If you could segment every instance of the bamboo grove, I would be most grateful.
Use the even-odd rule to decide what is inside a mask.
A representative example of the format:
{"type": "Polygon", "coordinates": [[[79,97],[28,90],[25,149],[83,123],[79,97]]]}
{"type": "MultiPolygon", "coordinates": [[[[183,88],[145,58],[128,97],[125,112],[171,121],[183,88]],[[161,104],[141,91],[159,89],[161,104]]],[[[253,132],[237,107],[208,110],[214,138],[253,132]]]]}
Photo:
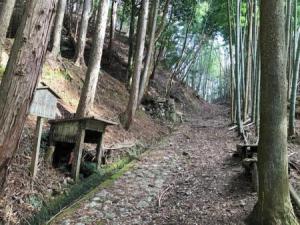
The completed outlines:
{"type": "MultiPolygon", "coordinates": [[[[157,59],[162,58],[164,65],[173,70],[165,95],[169,94],[174,77],[194,89],[205,100],[213,102],[231,102],[231,117],[232,123],[237,125],[240,134],[244,133],[244,125],[255,124],[259,136],[260,88],[261,67],[260,62],[260,43],[259,38],[260,26],[259,22],[260,16],[260,0],[218,0],[213,3],[209,1],[193,2],[170,5],[167,17],[169,21],[161,37],[156,43],[155,55],[157,59]],[[191,10],[185,10],[184,5],[194,4],[191,10]]],[[[286,0],[285,6],[286,22],[286,30],[285,34],[286,44],[286,49],[288,92],[289,135],[293,136],[295,132],[295,117],[300,55],[298,14],[299,9],[297,0],[286,0]]]]}
{"type": "MultiPolygon", "coordinates": [[[[133,113],[141,102],[149,83],[156,75],[158,68],[162,66],[171,71],[165,90],[165,97],[172,96],[172,86],[175,79],[185,84],[195,90],[197,94],[208,102],[231,103],[231,117],[232,123],[237,125],[240,134],[244,133],[243,125],[254,124],[259,127],[260,91],[260,46],[259,39],[260,0],[209,0],[203,1],[195,0],[173,1],[168,0],[154,1],[149,1],[146,5],[147,18],[143,18],[143,2],[132,0],[111,1],[109,22],[116,28],[109,30],[110,39],[109,44],[109,49],[113,49],[113,41],[115,30],[121,33],[126,33],[129,37],[129,47],[127,77],[128,86],[134,92],[138,92],[138,100],[132,99],[128,105],[127,112],[133,107],[133,113]],[[142,68],[137,68],[137,65],[142,63],[136,53],[144,55],[142,68]],[[141,29],[141,20],[146,25],[145,30],[141,29]],[[136,81],[134,74],[141,74],[136,81]],[[145,44],[142,37],[145,37],[145,44]],[[143,47],[139,49],[141,43],[143,47]],[[137,104],[133,104],[136,100],[137,104]]],[[[299,63],[300,59],[298,45],[299,29],[297,15],[297,0],[286,0],[285,6],[286,22],[286,51],[289,106],[289,134],[294,136],[294,131],[299,63]]],[[[82,30],[84,20],[79,20],[70,12],[69,21],[78,21],[69,25],[70,31],[74,37],[87,32],[87,28],[82,30]]],[[[79,2],[86,8],[92,4],[92,10],[88,9],[83,11],[92,11],[87,16],[87,20],[92,24],[96,24],[98,1],[88,1],[79,2]]],[[[79,42],[76,51],[76,64],[84,64],[83,53],[84,45],[79,42]]],[[[79,1],[71,0],[67,2],[67,12],[73,9],[72,6],[79,1]]],[[[124,117],[134,117],[125,114],[124,117]]],[[[259,128],[256,133],[259,135],[259,128]]]]}
{"type": "MultiPolygon", "coordinates": [[[[260,79],[261,75],[259,31],[260,27],[259,22],[259,8],[260,2],[256,0],[250,0],[246,2],[238,0],[234,2],[230,0],[227,1],[228,14],[229,38],[229,46],[231,65],[231,98],[232,110],[231,114],[232,122],[237,124],[240,133],[243,133],[243,125],[250,121],[256,124],[257,132],[259,137],[259,122],[260,100],[260,79]]],[[[298,4],[296,0],[295,1],[287,0],[285,7],[286,21],[286,51],[288,91],[287,95],[289,102],[289,135],[292,136],[295,132],[295,113],[299,71],[299,29],[297,17],[298,12],[297,9],[298,4]]]]}

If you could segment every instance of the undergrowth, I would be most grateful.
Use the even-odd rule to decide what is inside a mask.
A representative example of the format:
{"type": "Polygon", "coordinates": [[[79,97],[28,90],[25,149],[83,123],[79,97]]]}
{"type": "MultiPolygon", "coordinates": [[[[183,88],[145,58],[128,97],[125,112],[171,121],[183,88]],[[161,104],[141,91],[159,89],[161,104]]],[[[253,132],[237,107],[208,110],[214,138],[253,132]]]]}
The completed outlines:
{"type": "Polygon", "coordinates": [[[67,69],[65,70],[56,69],[56,70],[51,69],[49,66],[45,65],[43,71],[43,77],[46,79],[57,79],[55,80],[63,79],[69,81],[73,80],[72,79],[72,76],[71,76],[69,71],[67,69]]]}

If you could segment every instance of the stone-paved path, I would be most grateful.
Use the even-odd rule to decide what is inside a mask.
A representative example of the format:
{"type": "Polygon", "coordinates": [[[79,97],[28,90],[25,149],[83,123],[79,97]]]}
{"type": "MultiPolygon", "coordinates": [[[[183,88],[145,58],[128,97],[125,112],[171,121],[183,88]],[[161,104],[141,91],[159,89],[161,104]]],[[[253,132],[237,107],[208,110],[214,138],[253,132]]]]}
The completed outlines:
{"type": "Polygon", "coordinates": [[[161,146],[155,147],[141,156],[140,161],[135,162],[134,167],[118,179],[110,186],[101,190],[92,197],[80,203],[80,207],[72,210],[55,220],[51,225],[94,225],[98,224],[117,225],[152,225],[156,224],[181,225],[189,224],[194,225],[243,224],[243,220],[249,213],[253,206],[255,199],[249,180],[243,175],[243,171],[238,161],[232,157],[236,142],[233,132],[228,132],[228,123],[222,115],[215,115],[214,118],[207,117],[203,118],[194,118],[180,126],[161,146]]]}

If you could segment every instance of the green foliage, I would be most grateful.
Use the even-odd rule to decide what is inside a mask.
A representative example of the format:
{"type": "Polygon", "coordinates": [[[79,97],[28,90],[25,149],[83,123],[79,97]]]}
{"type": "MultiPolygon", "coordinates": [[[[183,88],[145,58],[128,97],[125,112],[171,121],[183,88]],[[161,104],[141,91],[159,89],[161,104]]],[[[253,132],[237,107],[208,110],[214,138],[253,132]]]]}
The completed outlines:
{"type": "Polygon", "coordinates": [[[241,26],[244,27],[246,26],[247,22],[247,4],[246,2],[242,2],[241,7],[241,26]]]}
{"type": "Polygon", "coordinates": [[[41,199],[35,195],[32,195],[28,197],[27,202],[29,204],[36,209],[41,209],[41,208],[43,205],[43,203],[41,199]]]}
{"type": "Polygon", "coordinates": [[[209,6],[208,2],[204,1],[204,2],[197,4],[196,9],[195,17],[196,23],[197,23],[201,24],[209,9],[209,6]]]}
{"type": "Polygon", "coordinates": [[[119,18],[119,20],[124,22],[125,24],[129,24],[130,20],[131,10],[131,1],[129,0],[124,0],[122,4],[120,5],[118,10],[117,13],[117,18],[119,18]]]}
{"type": "MultiPolygon", "coordinates": [[[[178,79],[191,86],[195,89],[197,85],[197,90],[204,89],[204,92],[209,92],[209,99],[212,96],[217,96],[220,88],[224,94],[224,71],[228,65],[224,65],[224,57],[227,53],[226,46],[221,46],[227,42],[229,34],[228,11],[228,0],[186,0],[182,1],[171,1],[171,14],[169,15],[170,22],[156,45],[157,50],[163,45],[165,50],[162,64],[167,69],[172,71],[178,79]]],[[[241,26],[246,29],[248,12],[247,9],[248,3],[246,0],[242,0],[241,9],[241,26]]],[[[232,17],[232,24],[236,15],[236,1],[230,0],[232,5],[231,9],[232,17]]]]}
{"type": "Polygon", "coordinates": [[[205,36],[203,31],[206,26],[206,22],[205,19],[207,14],[210,9],[210,3],[207,1],[200,2],[200,1],[187,0],[185,1],[176,2],[172,4],[173,8],[172,21],[163,34],[159,44],[166,45],[167,53],[163,63],[169,68],[172,68],[181,57],[187,30],[188,32],[188,38],[187,43],[188,43],[184,52],[184,55],[189,54],[196,48],[194,47],[199,45],[201,41],[205,36]]]}
{"type": "Polygon", "coordinates": [[[97,173],[97,168],[96,163],[90,162],[86,161],[88,162],[83,162],[81,165],[80,172],[81,170],[81,174],[83,177],[87,177],[95,173],[97,173]]]}
{"type": "Polygon", "coordinates": [[[188,22],[192,19],[194,19],[196,11],[197,0],[176,0],[178,1],[174,1],[172,5],[173,7],[173,13],[174,19],[175,17],[177,21],[181,20],[180,21],[188,22]]]}
{"type": "Polygon", "coordinates": [[[96,10],[97,10],[98,6],[100,1],[98,0],[93,0],[93,9],[96,10]]]}
{"type": "MultiPolygon", "coordinates": [[[[229,37],[228,11],[228,0],[214,0],[212,4],[211,5],[210,9],[206,16],[207,24],[206,34],[214,36],[220,34],[224,37],[225,41],[227,41],[229,37]]],[[[240,23],[241,27],[246,27],[248,21],[247,18],[248,14],[247,7],[248,2],[244,0],[243,0],[241,4],[241,14],[240,23]]],[[[231,14],[233,18],[232,19],[236,17],[236,1],[229,0],[231,1],[231,14]]],[[[232,26],[234,25],[232,22],[232,26]]]]}
{"type": "Polygon", "coordinates": [[[227,4],[227,0],[214,0],[212,5],[211,3],[211,5],[210,9],[206,16],[206,20],[207,24],[206,34],[211,35],[215,35],[218,33],[222,33],[226,38],[228,35],[228,21],[227,4]]]}
{"type": "Polygon", "coordinates": [[[44,66],[43,75],[44,78],[47,79],[63,79],[69,81],[73,80],[72,79],[72,76],[70,74],[68,70],[54,70],[47,66],[44,66]]]}

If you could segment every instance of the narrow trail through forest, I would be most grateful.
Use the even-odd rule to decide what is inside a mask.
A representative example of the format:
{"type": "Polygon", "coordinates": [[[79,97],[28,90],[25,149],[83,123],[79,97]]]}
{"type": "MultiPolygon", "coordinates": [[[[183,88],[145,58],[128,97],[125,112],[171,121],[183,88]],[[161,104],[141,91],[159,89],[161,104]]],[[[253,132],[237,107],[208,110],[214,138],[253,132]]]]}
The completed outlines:
{"type": "Polygon", "coordinates": [[[99,190],[92,196],[76,205],[76,207],[70,208],[50,224],[68,225],[109,224],[114,225],[169,224],[180,225],[191,224],[208,225],[243,224],[243,220],[250,212],[255,202],[255,195],[252,189],[251,182],[245,176],[239,160],[232,157],[238,139],[233,131],[228,131],[229,122],[223,107],[215,106],[215,110],[201,115],[193,115],[188,117],[186,122],[176,128],[172,135],[159,145],[154,147],[141,156],[139,160],[135,161],[132,168],[126,172],[112,184],[99,190]]]}

